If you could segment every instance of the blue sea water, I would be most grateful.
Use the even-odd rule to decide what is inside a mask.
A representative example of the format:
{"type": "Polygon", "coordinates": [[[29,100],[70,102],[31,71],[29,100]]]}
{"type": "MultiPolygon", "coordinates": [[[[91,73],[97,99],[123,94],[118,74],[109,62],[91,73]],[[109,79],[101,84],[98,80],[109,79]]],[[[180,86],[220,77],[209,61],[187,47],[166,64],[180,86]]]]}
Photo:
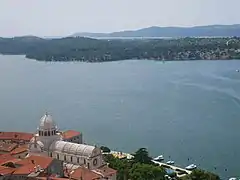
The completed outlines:
{"type": "Polygon", "coordinates": [[[240,158],[240,134],[239,130],[240,124],[240,74],[235,71],[240,68],[240,61],[193,61],[171,62],[141,61],[136,60],[101,63],[80,63],[76,62],[66,63],[46,63],[27,59],[22,56],[0,56],[0,115],[1,131],[24,131],[35,132],[38,125],[40,117],[47,111],[52,114],[60,129],[74,129],[82,132],[85,141],[91,144],[106,145],[115,150],[132,152],[141,147],[148,148],[152,156],[163,154],[166,160],[170,159],[184,167],[193,163],[204,169],[218,173],[223,177],[240,176],[239,162],[240,158]]]}

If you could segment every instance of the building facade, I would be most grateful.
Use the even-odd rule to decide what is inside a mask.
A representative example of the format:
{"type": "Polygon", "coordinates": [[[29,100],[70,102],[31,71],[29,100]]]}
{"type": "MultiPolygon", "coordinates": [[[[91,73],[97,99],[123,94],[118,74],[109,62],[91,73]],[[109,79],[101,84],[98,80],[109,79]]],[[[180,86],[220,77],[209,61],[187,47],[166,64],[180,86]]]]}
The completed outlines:
{"type": "MultiPolygon", "coordinates": [[[[34,155],[47,156],[52,157],[56,159],[61,160],[67,163],[72,164],[83,166],[89,169],[93,170],[98,168],[104,165],[102,154],[100,148],[94,146],[83,144],[76,143],[72,142],[68,142],[69,140],[68,138],[65,142],[63,134],[58,129],[56,124],[52,118],[50,114],[46,114],[40,119],[40,123],[37,132],[34,136],[30,141],[29,146],[29,156],[34,155]]],[[[77,142],[82,141],[82,136],[77,135],[72,138],[79,137],[77,142]]]]}

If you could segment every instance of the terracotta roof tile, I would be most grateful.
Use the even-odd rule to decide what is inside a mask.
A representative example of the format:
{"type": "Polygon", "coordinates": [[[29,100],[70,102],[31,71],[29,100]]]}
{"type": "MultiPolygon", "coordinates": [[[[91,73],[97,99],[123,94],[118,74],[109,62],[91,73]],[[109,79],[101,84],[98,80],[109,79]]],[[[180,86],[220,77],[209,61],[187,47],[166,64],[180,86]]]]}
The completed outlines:
{"type": "Polygon", "coordinates": [[[23,146],[24,147],[19,147],[11,151],[11,154],[14,155],[22,153],[28,151],[28,148],[23,146]]]}
{"type": "Polygon", "coordinates": [[[1,176],[7,175],[13,173],[15,169],[13,168],[2,166],[0,166],[0,176],[3,175],[1,176]]]}
{"type": "Polygon", "coordinates": [[[21,165],[25,165],[32,164],[35,166],[39,165],[41,168],[45,169],[50,165],[53,160],[51,157],[39,156],[30,156],[26,158],[17,162],[17,164],[21,165]]]}
{"type": "Polygon", "coordinates": [[[63,134],[63,139],[67,139],[77,136],[79,136],[81,133],[77,131],[71,130],[70,130],[63,132],[62,136],[63,134]]]}
{"type": "Polygon", "coordinates": [[[100,174],[95,173],[92,171],[86,168],[82,167],[79,168],[73,171],[74,172],[70,175],[72,179],[74,179],[79,180],[80,178],[81,177],[83,178],[81,179],[88,180],[97,180],[102,178],[102,176],[98,175],[100,174]]]}
{"type": "Polygon", "coordinates": [[[16,162],[20,161],[20,160],[12,156],[10,155],[12,154],[3,154],[5,155],[0,155],[0,165],[6,164],[8,162],[16,162]]]}
{"type": "Polygon", "coordinates": [[[13,173],[15,175],[28,175],[36,170],[35,169],[34,167],[36,166],[33,164],[26,164],[28,165],[24,165],[17,168],[15,170],[13,173]]]}
{"type": "Polygon", "coordinates": [[[30,141],[33,136],[33,134],[32,133],[18,132],[0,132],[0,140],[13,140],[18,141],[22,140],[26,141],[30,141]]]}
{"type": "Polygon", "coordinates": [[[103,174],[104,178],[106,176],[110,176],[117,173],[117,171],[111,168],[106,165],[104,166],[103,166],[98,169],[101,174],[103,174]]]}
{"type": "Polygon", "coordinates": [[[69,178],[62,178],[54,177],[50,177],[47,179],[47,177],[36,177],[37,180],[65,180],[69,180],[69,178]]]}
{"type": "Polygon", "coordinates": [[[0,151],[9,152],[10,152],[18,146],[16,143],[8,143],[0,142],[0,151]]]}

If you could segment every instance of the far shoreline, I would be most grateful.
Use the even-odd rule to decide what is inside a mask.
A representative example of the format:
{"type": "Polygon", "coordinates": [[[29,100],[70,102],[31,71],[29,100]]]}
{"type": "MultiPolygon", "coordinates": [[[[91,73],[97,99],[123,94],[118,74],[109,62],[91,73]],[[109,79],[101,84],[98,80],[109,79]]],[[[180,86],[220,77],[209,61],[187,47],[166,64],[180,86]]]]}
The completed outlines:
{"type": "Polygon", "coordinates": [[[8,54],[4,54],[0,53],[1,56],[14,56],[23,57],[29,60],[40,62],[49,63],[73,63],[71,62],[78,63],[88,63],[92,64],[99,63],[109,63],[114,62],[131,61],[149,61],[162,62],[164,64],[170,62],[186,62],[203,61],[239,61],[240,59],[207,59],[193,59],[195,60],[190,59],[186,59],[176,60],[177,59],[169,60],[165,60],[151,59],[153,58],[147,59],[136,59],[138,58],[130,59],[115,60],[109,61],[82,61],[78,60],[66,61],[60,61],[56,60],[52,61],[44,60],[40,60],[32,58],[27,57],[26,55],[8,54]]]}

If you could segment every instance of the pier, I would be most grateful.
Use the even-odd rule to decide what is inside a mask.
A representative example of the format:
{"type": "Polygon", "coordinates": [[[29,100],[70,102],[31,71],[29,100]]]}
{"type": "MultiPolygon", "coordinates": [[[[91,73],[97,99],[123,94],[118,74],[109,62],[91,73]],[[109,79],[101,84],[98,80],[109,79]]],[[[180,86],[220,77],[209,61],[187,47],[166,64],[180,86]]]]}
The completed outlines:
{"type": "Polygon", "coordinates": [[[178,167],[173,165],[169,165],[165,163],[160,162],[152,160],[153,163],[157,164],[162,167],[169,169],[171,169],[176,172],[177,176],[178,177],[182,177],[186,175],[191,174],[192,171],[184,169],[185,168],[178,167]]]}

